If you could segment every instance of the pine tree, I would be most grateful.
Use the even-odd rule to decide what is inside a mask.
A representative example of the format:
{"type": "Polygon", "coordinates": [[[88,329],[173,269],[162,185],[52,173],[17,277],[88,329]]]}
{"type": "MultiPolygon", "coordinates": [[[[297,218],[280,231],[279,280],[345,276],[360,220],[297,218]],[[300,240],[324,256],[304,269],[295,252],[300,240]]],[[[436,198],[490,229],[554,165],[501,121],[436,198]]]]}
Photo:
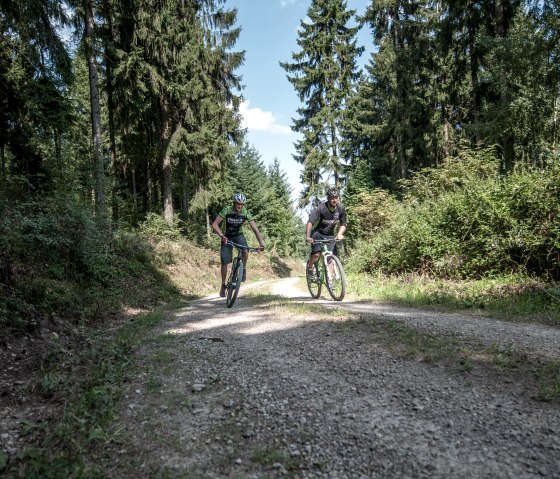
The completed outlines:
{"type": "Polygon", "coordinates": [[[301,21],[298,43],[302,50],[292,55],[293,63],[284,62],[279,64],[289,73],[288,78],[293,85],[303,106],[298,109],[299,118],[294,119],[292,130],[303,134],[303,139],[297,142],[295,160],[303,164],[303,180],[306,189],[302,192],[302,204],[322,196],[326,184],[341,186],[344,179],[344,161],[340,150],[342,113],[352,92],[353,84],[357,79],[356,59],[362,52],[355,39],[359,27],[349,27],[348,23],[356,11],[348,10],[345,0],[313,0],[308,10],[309,22],[301,21]]]}
{"type": "MultiPolygon", "coordinates": [[[[172,220],[174,209],[173,202],[178,199],[182,206],[182,212],[185,216],[195,195],[203,194],[212,176],[219,173],[231,158],[231,142],[238,140],[239,120],[236,110],[239,100],[233,91],[239,87],[239,80],[233,72],[242,62],[243,54],[228,52],[237,39],[239,28],[233,29],[237,12],[218,8],[219,0],[162,2],[158,0],[143,0],[138,4],[136,17],[131,27],[130,41],[125,37],[122,47],[118,52],[119,63],[115,70],[115,81],[122,85],[117,100],[117,114],[125,128],[125,136],[132,137],[124,145],[127,153],[146,153],[134,149],[139,137],[152,153],[156,147],[162,169],[155,172],[156,178],[161,178],[161,191],[164,201],[164,216],[168,222],[172,220]],[[157,142],[147,140],[155,135],[159,137],[157,142]],[[174,181],[172,173],[173,168],[178,172],[174,181]]],[[[148,164],[144,176],[153,178],[152,168],[148,164]]]]}
{"type": "Polygon", "coordinates": [[[435,107],[431,102],[430,93],[435,81],[434,52],[431,12],[427,1],[391,0],[384,2],[372,2],[363,19],[371,28],[376,48],[366,69],[367,74],[360,82],[357,94],[352,98],[345,116],[344,133],[347,138],[348,157],[367,159],[374,177],[373,182],[378,186],[395,188],[398,180],[409,176],[411,172],[429,163],[427,148],[428,138],[433,138],[433,119],[435,107]]]}
{"type": "Polygon", "coordinates": [[[270,200],[267,206],[267,219],[271,245],[279,254],[293,256],[300,250],[303,243],[304,235],[303,222],[295,213],[291,197],[292,190],[290,186],[285,173],[280,168],[278,159],[275,159],[268,169],[268,174],[270,185],[270,200]]]}
{"type": "Polygon", "coordinates": [[[0,9],[0,145],[2,189],[5,194],[9,185],[9,176],[17,176],[19,187],[14,186],[14,195],[25,194],[32,191],[39,192],[52,186],[52,180],[63,173],[60,169],[61,146],[65,129],[70,121],[71,112],[63,93],[72,80],[70,57],[57,29],[57,25],[66,26],[70,23],[60,0],[15,0],[1,3],[0,9]]]}

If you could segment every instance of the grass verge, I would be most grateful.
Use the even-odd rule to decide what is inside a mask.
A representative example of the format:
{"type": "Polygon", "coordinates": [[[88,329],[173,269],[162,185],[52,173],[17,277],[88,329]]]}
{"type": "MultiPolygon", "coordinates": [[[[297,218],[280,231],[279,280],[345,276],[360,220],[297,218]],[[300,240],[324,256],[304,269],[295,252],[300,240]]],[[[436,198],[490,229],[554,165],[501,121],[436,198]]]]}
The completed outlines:
{"type": "Polygon", "coordinates": [[[121,397],[123,384],[133,368],[133,352],[142,342],[155,325],[165,316],[168,307],[133,317],[130,321],[119,327],[108,337],[92,331],[78,344],[65,361],[57,361],[43,371],[43,383],[47,377],[56,379],[56,385],[49,379],[50,393],[64,400],[63,414],[58,420],[47,423],[28,423],[22,430],[24,434],[35,434],[34,446],[20,451],[15,457],[0,462],[0,472],[2,476],[17,478],[90,478],[103,477],[103,449],[118,437],[119,432],[114,425],[116,406],[121,397]]]}
{"type": "Polygon", "coordinates": [[[522,277],[514,276],[465,281],[456,281],[437,279],[417,275],[395,276],[390,277],[381,275],[351,274],[348,279],[349,291],[362,298],[415,307],[424,307],[466,311],[475,314],[513,321],[529,321],[553,325],[560,325],[560,286],[556,284],[548,284],[522,277]]]}
{"type": "Polygon", "coordinates": [[[353,330],[357,327],[365,327],[372,340],[394,354],[412,360],[435,364],[442,364],[451,369],[468,374],[476,368],[483,368],[509,382],[523,382],[528,395],[533,399],[541,401],[552,401],[560,399],[560,362],[536,357],[530,357],[507,346],[494,344],[488,345],[476,340],[467,340],[451,333],[421,331],[401,321],[388,320],[374,316],[352,314],[342,308],[335,309],[319,304],[296,302],[292,300],[269,294],[253,292],[249,298],[251,304],[296,314],[311,314],[318,318],[337,319],[337,329],[342,335],[348,328],[353,330]]]}

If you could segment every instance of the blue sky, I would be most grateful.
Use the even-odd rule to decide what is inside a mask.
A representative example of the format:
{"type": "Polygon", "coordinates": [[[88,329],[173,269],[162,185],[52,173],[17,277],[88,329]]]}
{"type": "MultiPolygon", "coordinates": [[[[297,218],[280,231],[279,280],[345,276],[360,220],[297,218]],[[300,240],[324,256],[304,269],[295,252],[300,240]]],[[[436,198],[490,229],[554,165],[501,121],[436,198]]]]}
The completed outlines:
{"type": "MultiPolygon", "coordinates": [[[[268,165],[278,158],[281,169],[285,172],[293,190],[292,196],[296,199],[301,189],[299,177],[301,166],[293,160],[292,155],[295,151],[293,144],[299,139],[299,135],[291,131],[292,118],[297,117],[297,108],[301,106],[291,83],[287,80],[285,70],[280,67],[279,62],[292,62],[292,53],[300,51],[297,41],[300,22],[305,18],[312,0],[228,0],[225,8],[238,8],[237,24],[243,28],[234,51],[245,50],[245,64],[236,72],[241,75],[244,88],[241,93],[245,101],[240,109],[244,119],[243,126],[248,129],[248,141],[259,153],[263,162],[268,165]]],[[[368,45],[372,43],[368,31],[363,28],[358,38],[359,45],[367,47],[359,63],[363,64],[369,60],[368,45]]],[[[371,0],[347,0],[348,9],[354,9],[359,14],[363,14],[371,0]]]]}

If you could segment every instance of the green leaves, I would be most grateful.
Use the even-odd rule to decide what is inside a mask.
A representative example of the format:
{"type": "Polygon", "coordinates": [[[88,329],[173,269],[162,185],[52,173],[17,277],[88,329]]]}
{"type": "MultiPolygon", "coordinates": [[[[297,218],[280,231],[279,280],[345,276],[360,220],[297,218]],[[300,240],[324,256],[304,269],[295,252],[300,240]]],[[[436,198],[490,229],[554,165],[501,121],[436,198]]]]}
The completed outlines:
{"type": "Polygon", "coordinates": [[[505,177],[499,176],[497,160],[492,158],[488,150],[474,151],[466,149],[440,167],[423,170],[413,179],[404,183],[405,195],[402,203],[375,200],[374,196],[363,193],[353,197],[353,205],[348,216],[359,226],[363,221],[362,235],[370,243],[366,250],[359,242],[357,256],[369,255],[369,266],[364,265],[365,258],[358,259],[362,269],[396,273],[415,271],[453,278],[477,278],[490,275],[516,273],[551,279],[560,278],[560,251],[559,245],[560,219],[560,165],[556,159],[545,169],[520,169],[505,177]],[[384,218],[383,229],[375,229],[376,218],[384,218]],[[369,208],[370,216],[364,215],[369,208]]]}
{"type": "Polygon", "coordinates": [[[358,77],[356,63],[357,58],[364,49],[357,46],[355,37],[360,27],[349,27],[348,24],[355,12],[346,10],[346,3],[341,0],[314,0],[308,10],[309,22],[301,21],[298,41],[301,51],[292,54],[293,63],[281,62],[280,64],[289,74],[288,79],[293,85],[300,100],[305,106],[298,109],[299,118],[294,121],[293,129],[303,134],[303,139],[296,144],[297,153],[294,158],[304,165],[303,182],[306,187],[303,192],[302,203],[323,196],[325,185],[334,184],[339,187],[344,177],[344,163],[340,152],[341,128],[344,108],[352,92],[353,86],[358,77]]]}

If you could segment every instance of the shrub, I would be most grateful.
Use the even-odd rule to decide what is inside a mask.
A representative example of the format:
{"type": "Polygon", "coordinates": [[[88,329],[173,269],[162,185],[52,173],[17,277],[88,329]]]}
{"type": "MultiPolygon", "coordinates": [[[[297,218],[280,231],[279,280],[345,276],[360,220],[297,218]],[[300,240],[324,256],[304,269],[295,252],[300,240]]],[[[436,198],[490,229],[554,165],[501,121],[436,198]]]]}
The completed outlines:
{"type": "MultiPolygon", "coordinates": [[[[401,273],[415,271],[453,278],[476,278],[489,275],[516,273],[554,279],[560,278],[560,164],[557,160],[544,169],[520,168],[511,175],[501,177],[498,173],[498,162],[487,150],[475,151],[465,150],[439,167],[423,170],[413,179],[403,183],[405,190],[404,200],[398,208],[390,202],[371,202],[371,216],[376,222],[381,216],[380,208],[389,213],[384,217],[385,227],[369,231],[364,240],[358,244],[351,261],[353,268],[364,271],[381,271],[387,273],[401,273]]],[[[356,216],[366,218],[358,207],[356,216]]]]}
{"type": "Polygon", "coordinates": [[[180,225],[181,221],[177,215],[174,216],[172,224],[167,223],[161,215],[154,213],[149,213],[144,221],[139,226],[139,232],[143,235],[147,237],[163,239],[177,239],[181,237],[181,229],[180,225]]]}

